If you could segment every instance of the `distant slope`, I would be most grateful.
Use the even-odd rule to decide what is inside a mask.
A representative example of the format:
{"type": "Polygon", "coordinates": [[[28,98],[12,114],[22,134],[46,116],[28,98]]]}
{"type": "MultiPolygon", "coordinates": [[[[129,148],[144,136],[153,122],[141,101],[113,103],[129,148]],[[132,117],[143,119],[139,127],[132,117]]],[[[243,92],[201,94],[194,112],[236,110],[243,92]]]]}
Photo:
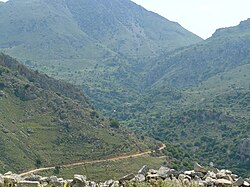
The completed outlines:
{"type": "MultiPolygon", "coordinates": [[[[234,170],[247,176],[250,169],[248,153],[240,151],[242,143],[246,138],[249,138],[250,122],[250,24],[250,19],[242,22],[238,26],[219,30],[212,37],[205,41],[195,45],[176,50],[171,53],[167,52],[159,57],[154,59],[155,64],[148,64],[146,71],[150,72],[145,76],[144,89],[144,97],[131,107],[139,112],[134,114],[134,120],[128,121],[129,125],[138,130],[147,129],[152,136],[158,139],[169,143],[167,155],[172,159],[172,163],[177,167],[185,167],[190,166],[190,159],[194,161],[200,160],[204,163],[212,162],[216,165],[222,167],[229,167],[234,170]]],[[[250,148],[249,145],[246,150],[250,148]]]]}
{"type": "Polygon", "coordinates": [[[0,8],[0,50],[7,54],[15,57],[23,63],[31,67],[58,79],[63,79],[77,85],[82,85],[85,92],[92,100],[96,106],[106,114],[110,113],[121,106],[123,102],[128,102],[137,95],[141,86],[141,70],[144,65],[144,61],[154,56],[158,56],[162,51],[166,51],[200,42],[202,39],[190,32],[186,30],[177,23],[168,20],[135,4],[129,0],[69,0],[65,1],[51,0],[10,0],[0,8]],[[108,97],[112,101],[107,101],[108,97]]]}
{"type": "Polygon", "coordinates": [[[96,0],[70,0],[66,1],[48,0],[36,1],[38,0],[26,0],[22,1],[16,0],[10,0],[1,7],[0,12],[0,22],[1,26],[0,33],[0,47],[8,52],[22,59],[25,57],[36,61],[40,58],[53,60],[58,59],[87,59],[104,58],[118,54],[129,56],[148,56],[163,49],[169,50],[199,42],[201,39],[183,28],[177,23],[172,22],[156,14],[147,11],[129,0],[112,0],[108,1],[96,0]]]}
{"type": "Polygon", "coordinates": [[[152,66],[147,78],[149,82],[145,84],[159,84],[155,82],[161,81],[169,84],[176,87],[186,87],[198,84],[209,79],[214,76],[229,71],[242,65],[249,64],[250,62],[250,19],[243,22],[238,26],[230,28],[217,31],[213,36],[207,40],[196,45],[178,50],[170,54],[166,53],[159,58],[154,60],[156,63],[152,66]]]}
{"type": "Polygon", "coordinates": [[[0,173],[10,169],[19,171],[41,166],[56,165],[65,164],[74,161],[97,158],[140,150],[147,148],[145,144],[134,135],[125,131],[117,126],[111,126],[112,123],[94,110],[83,95],[80,90],[69,84],[49,78],[49,77],[30,70],[20,64],[15,60],[8,56],[1,54],[0,59],[0,150],[0,173]]]}

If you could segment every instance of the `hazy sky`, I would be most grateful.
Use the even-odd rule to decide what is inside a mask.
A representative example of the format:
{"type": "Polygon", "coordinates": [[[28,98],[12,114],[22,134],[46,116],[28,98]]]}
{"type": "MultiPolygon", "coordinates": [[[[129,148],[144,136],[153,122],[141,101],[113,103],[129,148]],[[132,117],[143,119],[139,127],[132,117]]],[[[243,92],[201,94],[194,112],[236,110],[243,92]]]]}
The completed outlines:
{"type": "MultiPolygon", "coordinates": [[[[250,4],[250,0],[131,0],[136,3],[141,5],[147,9],[157,13],[163,16],[172,21],[175,21],[179,23],[184,27],[190,31],[198,35],[203,38],[208,38],[214,33],[217,28],[219,28],[238,25],[240,21],[245,20],[250,17],[250,10],[249,12],[250,4]]],[[[5,0],[0,0],[1,1],[7,1],[5,0]]]]}
{"type": "Polygon", "coordinates": [[[179,23],[184,27],[190,31],[198,35],[203,38],[207,38],[211,36],[215,31],[218,28],[233,26],[238,25],[240,21],[245,20],[250,17],[250,0],[131,0],[136,3],[141,5],[147,9],[157,13],[163,16],[172,21],[175,21],[179,23]]]}

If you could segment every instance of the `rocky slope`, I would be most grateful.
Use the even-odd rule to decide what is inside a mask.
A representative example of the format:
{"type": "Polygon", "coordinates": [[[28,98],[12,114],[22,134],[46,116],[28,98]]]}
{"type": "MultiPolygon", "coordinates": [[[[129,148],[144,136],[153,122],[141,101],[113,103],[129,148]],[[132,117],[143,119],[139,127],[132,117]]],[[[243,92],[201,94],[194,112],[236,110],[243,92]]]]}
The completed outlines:
{"type": "Polygon", "coordinates": [[[70,163],[74,161],[98,158],[103,158],[107,156],[136,151],[148,147],[133,134],[127,132],[119,128],[119,124],[114,125],[114,122],[106,119],[94,109],[79,89],[67,83],[50,78],[46,75],[32,71],[22,65],[12,58],[0,53],[0,151],[0,171],[12,168],[16,171],[24,170],[31,168],[55,164],[70,163]]]}

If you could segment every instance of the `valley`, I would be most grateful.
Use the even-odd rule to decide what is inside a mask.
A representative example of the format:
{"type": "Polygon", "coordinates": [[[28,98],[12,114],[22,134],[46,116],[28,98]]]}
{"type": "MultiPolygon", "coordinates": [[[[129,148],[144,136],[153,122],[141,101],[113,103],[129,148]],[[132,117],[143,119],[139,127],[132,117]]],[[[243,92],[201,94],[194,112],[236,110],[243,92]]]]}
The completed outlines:
{"type": "Polygon", "coordinates": [[[1,149],[0,172],[7,169],[7,165],[16,167],[16,173],[36,166],[65,165],[67,161],[76,163],[80,160],[94,160],[121,154],[155,149],[161,143],[167,144],[163,152],[166,157],[164,161],[172,168],[180,170],[191,169],[196,161],[205,165],[210,163],[219,168],[227,168],[243,176],[250,176],[250,162],[249,151],[250,126],[250,19],[242,21],[238,26],[219,29],[209,38],[204,40],[184,28],[179,24],[147,10],[129,0],[112,0],[108,1],[96,0],[69,0],[61,2],[54,0],[12,0],[0,4],[0,51],[4,53],[0,55],[0,125],[1,129],[0,144],[1,149]]]}

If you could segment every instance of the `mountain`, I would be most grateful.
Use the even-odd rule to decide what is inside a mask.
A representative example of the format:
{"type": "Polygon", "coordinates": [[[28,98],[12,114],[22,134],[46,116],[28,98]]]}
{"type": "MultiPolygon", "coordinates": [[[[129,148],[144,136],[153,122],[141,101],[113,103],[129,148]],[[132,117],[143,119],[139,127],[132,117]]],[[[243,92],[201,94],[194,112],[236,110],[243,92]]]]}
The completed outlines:
{"type": "MultiPolygon", "coordinates": [[[[248,152],[240,151],[244,141],[249,138],[250,124],[250,72],[250,19],[242,22],[237,26],[229,28],[220,29],[210,38],[205,41],[199,43],[188,47],[181,48],[171,52],[166,52],[153,60],[155,63],[148,63],[145,69],[144,88],[144,94],[132,107],[134,111],[134,117],[127,122],[133,129],[141,131],[147,129],[151,135],[157,139],[168,143],[168,149],[166,153],[172,161],[175,167],[191,167],[190,160],[206,163],[212,162],[216,165],[222,167],[228,167],[242,174],[249,175],[249,156],[248,152]]],[[[244,144],[246,150],[249,150],[249,145],[244,144]]]]}
{"type": "Polygon", "coordinates": [[[94,109],[79,89],[69,84],[62,81],[58,81],[36,71],[32,71],[19,63],[11,57],[1,54],[0,57],[0,107],[0,171],[3,172],[10,169],[17,171],[25,170],[29,168],[68,163],[81,160],[103,158],[107,156],[136,151],[145,149],[149,145],[132,133],[122,129],[116,121],[106,119],[94,109]]]}
{"type": "Polygon", "coordinates": [[[240,66],[242,67],[249,64],[249,57],[250,23],[249,19],[240,24],[239,26],[226,29],[221,29],[216,32],[212,37],[205,41],[187,48],[180,49],[170,54],[166,53],[162,55],[162,56],[155,60],[156,63],[150,68],[151,70],[147,78],[150,82],[146,84],[155,84],[159,80],[167,81],[169,85],[180,87],[187,87],[198,84],[207,80],[212,77],[221,73],[227,72],[240,66]]]}
{"type": "Polygon", "coordinates": [[[129,102],[132,98],[140,93],[137,91],[140,87],[140,80],[141,76],[139,72],[143,65],[144,61],[166,50],[169,51],[173,49],[193,44],[202,41],[202,39],[190,32],[186,30],[177,23],[168,20],[135,4],[129,0],[69,0],[65,1],[51,0],[10,0],[0,8],[0,50],[7,54],[15,57],[22,62],[34,69],[38,70],[58,79],[63,79],[77,85],[81,85],[87,95],[91,98],[95,105],[106,114],[121,106],[123,102],[129,102]],[[111,102],[105,98],[112,98],[111,102]]]}
{"type": "Polygon", "coordinates": [[[89,59],[98,60],[98,58],[106,58],[113,57],[119,54],[127,56],[149,56],[163,49],[169,50],[199,42],[200,38],[181,27],[178,23],[172,22],[154,13],[147,11],[143,8],[128,0],[69,0],[65,1],[51,0],[10,0],[1,7],[0,12],[1,36],[0,47],[9,53],[21,59],[31,59],[36,61],[40,58],[48,60],[69,59],[79,59],[77,60],[89,59]]]}

